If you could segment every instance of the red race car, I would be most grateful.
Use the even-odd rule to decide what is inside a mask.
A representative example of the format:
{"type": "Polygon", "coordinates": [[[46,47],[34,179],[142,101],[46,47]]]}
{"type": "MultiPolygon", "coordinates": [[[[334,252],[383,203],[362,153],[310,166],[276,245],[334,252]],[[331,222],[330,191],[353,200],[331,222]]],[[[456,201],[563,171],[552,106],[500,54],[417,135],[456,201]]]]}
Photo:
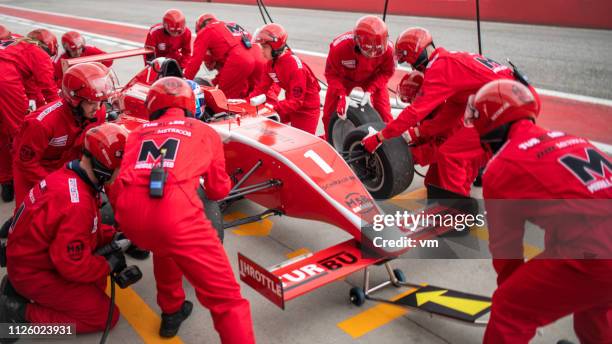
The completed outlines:
{"type": "MultiPolygon", "coordinates": [[[[407,285],[402,272],[391,268],[387,261],[405,252],[408,248],[382,249],[373,243],[376,238],[392,240],[431,238],[444,232],[445,228],[421,228],[410,230],[394,226],[387,226],[381,231],[372,230],[375,220],[384,214],[362,182],[349,165],[366,157],[353,146],[349,155],[343,156],[324,140],[298,129],[280,123],[278,115],[266,106],[228,99],[218,88],[201,85],[199,90],[203,93],[205,100],[202,119],[218,132],[224,144],[227,171],[235,183],[228,197],[218,203],[221,210],[233,201],[248,199],[268,209],[263,213],[226,223],[222,228],[258,221],[269,216],[280,215],[325,222],[340,228],[351,235],[351,239],[315,253],[302,256],[266,269],[239,253],[239,270],[241,279],[283,309],[285,302],[362,269],[366,269],[365,288],[353,288],[350,293],[353,303],[361,305],[372,291],[386,285],[407,285]],[[390,280],[380,285],[369,288],[367,267],[373,264],[385,264],[390,280]]],[[[139,73],[122,88],[115,102],[116,121],[131,129],[141,124],[148,116],[144,104],[149,87],[158,78],[168,76],[182,77],[182,71],[174,60],[155,60],[139,73]]],[[[136,50],[67,60],[65,65],[131,56],[146,53],[145,48],[136,50]]],[[[440,207],[433,207],[425,211],[436,213],[449,211],[440,207]]],[[[215,205],[206,204],[208,216],[214,221],[215,215],[209,212],[215,205]]],[[[374,156],[380,167],[391,162],[374,156]]],[[[399,193],[407,187],[394,185],[393,192],[399,193]]]]}

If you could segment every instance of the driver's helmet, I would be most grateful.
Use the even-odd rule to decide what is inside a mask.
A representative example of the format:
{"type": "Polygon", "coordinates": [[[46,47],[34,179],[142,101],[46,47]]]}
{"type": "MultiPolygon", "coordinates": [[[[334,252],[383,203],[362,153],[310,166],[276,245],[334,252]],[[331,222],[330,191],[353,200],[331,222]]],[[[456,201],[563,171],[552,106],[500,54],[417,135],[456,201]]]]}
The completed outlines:
{"type": "Polygon", "coordinates": [[[191,80],[186,79],[187,83],[189,84],[193,91],[195,96],[196,104],[196,111],[194,115],[195,118],[200,119],[203,115],[206,102],[205,101],[205,96],[201,89],[199,84],[192,80],[191,80]]]}

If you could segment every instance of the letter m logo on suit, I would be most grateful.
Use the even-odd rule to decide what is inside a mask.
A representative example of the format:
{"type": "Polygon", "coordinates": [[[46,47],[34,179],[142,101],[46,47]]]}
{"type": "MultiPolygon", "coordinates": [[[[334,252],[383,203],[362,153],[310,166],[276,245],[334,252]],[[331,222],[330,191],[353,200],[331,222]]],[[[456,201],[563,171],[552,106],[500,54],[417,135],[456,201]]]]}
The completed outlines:
{"type": "Polygon", "coordinates": [[[153,140],[147,140],[143,141],[141,147],[138,158],[138,163],[154,162],[159,161],[162,155],[162,150],[166,149],[165,150],[164,161],[174,161],[176,157],[180,143],[180,139],[171,138],[167,138],[161,145],[157,145],[157,143],[153,140]]]}
{"type": "Polygon", "coordinates": [[[589,189],[589,191],[593,192],[612,186],[612,164],[605,155],[593,148],[586,148],[585,153],[586,157],[581,157],[570,154],[565,155],[559,158],[559,162],[567,169],[589,189]]]}

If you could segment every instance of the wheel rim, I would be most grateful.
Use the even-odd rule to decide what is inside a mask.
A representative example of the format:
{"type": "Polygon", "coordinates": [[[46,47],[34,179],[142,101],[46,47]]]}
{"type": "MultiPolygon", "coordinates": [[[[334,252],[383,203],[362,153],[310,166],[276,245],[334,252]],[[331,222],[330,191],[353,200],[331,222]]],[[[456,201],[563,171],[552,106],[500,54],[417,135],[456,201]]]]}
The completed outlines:
{"type": "Polygon", "coordinates": [[[385,173],[382,161],[378,154],[369,154],[364,151],[363,147],[359,141],[352,143],[348,151],[348,158],[349,158],[363,154],[367,154],[365,158],[348,164],[370,193],[376,192],[383,188],[385,177],[385,173]]]}
{"type": "Polygon", "coordinates": [[[349,120],[344,120],[338,119],[333,123],[332,134],[332,143],[334,148],[338,151],[342,149],[346,135],[351,131],[357,127],[349,120]]]}

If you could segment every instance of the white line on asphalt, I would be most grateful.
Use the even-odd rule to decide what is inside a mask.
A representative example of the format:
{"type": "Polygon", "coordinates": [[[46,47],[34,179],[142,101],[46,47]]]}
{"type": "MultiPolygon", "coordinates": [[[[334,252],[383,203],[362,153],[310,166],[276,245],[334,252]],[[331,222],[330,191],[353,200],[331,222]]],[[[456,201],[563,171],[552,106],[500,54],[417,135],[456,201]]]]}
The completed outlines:
{"type": "MultiPolygon", "coordinates": [[[[93,40],[107,45],[116,46],[123,49],[127,49],[137,47],[141,47],[144,45],[131,41],[117,38],[79,30],[80,33],[84,35],[86,39],[93,38],[93,40]]],[[[74,30],[73,28],[37,22],[27,19],[0,14],[0,18],[4,21],[37,28],[46,28],[58,32],[64,32],[74,30]]]]}
{"type": "Polygon", "coordinates": [[[80,19],[95,21],[124,26],[127,26],[137,28],[148,29],[151,27],[140,25],[134,24],[115,21],[101,19],[83,16],[76,16],[68,14],[61,13],[48,11],[38,10],[28,8],[2,4],[0,2],[0,6],[14,9],[18,10],[22,10],[45,14],[49,15],[60,16],[69,18],[80,19]]]}

